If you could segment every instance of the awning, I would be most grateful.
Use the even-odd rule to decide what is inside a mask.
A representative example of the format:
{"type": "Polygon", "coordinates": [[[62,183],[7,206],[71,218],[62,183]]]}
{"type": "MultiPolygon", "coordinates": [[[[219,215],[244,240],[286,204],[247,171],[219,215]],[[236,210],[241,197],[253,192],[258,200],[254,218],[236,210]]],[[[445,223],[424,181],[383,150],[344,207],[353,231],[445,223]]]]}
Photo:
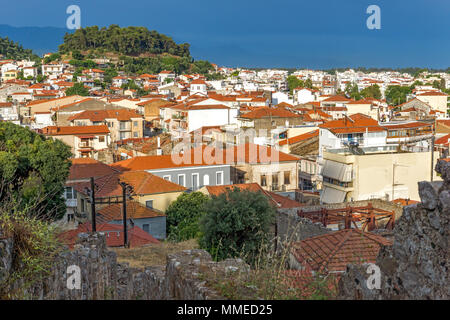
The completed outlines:
{"type": "Polygon", "coordinates": [[[351,182],[352,180],[352,166],[329,160],[325,160],[323,167],[322,176],[331,178],[343,182],[351,182]]]}
{"type": "Polygon", "coordinates": [[[330,187],[324,186],[324,188],[322,191],[320,201],[323,203],[340,203],[344,202],[346,195],[347,192],[336,189],[330,187]]]}

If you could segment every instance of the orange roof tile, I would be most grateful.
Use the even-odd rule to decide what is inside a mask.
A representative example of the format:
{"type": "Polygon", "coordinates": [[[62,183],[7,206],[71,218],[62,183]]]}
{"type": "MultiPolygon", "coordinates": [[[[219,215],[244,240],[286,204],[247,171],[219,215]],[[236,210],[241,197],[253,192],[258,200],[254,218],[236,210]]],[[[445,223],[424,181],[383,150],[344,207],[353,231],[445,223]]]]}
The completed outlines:
{"type": "Polygon", "coordinates": [[[86,110],[82,112],[76,114],[68,118],[68,121],[83,119],[88,119],[94,122],[103,121],[108,118],[109,119],[116,119],[120,121],[128,121],[133,118],[142,118],[141,114],[137,113],[137,111],[123,108],[125,109],[96,110],[86,110]]]}
{"type": "Polygon", "coordinates": [[[51,136],[58,135],[69,135],[92,134],[104,134],[111,133],[106,125],[98,125],[96,126],[49,126],[42,129],[43,134],[51,136]]]}
{"type": "Polygon", "coordinates": [[[387,246],[392,245],[392,242],[378,235],[367,232],[363,232],[357,229],[346,229],[327,234],[313,237],[294,243],[292,246],[291,252],[301,265],[316,271],[341,272],[345,272],[347,264],[375,263],[379,251],[382,246],[387,246]]]}
{"type": "Polygon", "coordinates": [[[303,134],[286,139],[279,142],[279,145],[284,145],[288,144],[289,145],[303,141],[310,139],[319,135],[319,130],[317,129],[303,134]]]}

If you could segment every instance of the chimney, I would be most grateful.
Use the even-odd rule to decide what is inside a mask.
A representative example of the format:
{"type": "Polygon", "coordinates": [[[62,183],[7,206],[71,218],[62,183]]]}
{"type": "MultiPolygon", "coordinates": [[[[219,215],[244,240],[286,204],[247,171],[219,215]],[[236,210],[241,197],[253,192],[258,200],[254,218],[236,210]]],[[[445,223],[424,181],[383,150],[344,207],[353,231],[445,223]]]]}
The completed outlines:
{"type": "Polygon", "coordinates": [[[160,146],[160,137],[157,137],[157,149],[156,154],[158,155],[162,155],[162,150],[160,146]]]}

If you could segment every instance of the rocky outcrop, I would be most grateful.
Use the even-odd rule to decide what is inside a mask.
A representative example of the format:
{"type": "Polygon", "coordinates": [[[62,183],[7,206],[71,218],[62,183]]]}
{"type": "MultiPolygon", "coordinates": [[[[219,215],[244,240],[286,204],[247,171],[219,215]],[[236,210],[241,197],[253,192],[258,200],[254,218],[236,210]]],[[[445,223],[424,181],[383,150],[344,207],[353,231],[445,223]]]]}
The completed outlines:
{"type": "Polygon", "coordinates": [[[449,248],[450,230],[450,162],[440,160],[437,164],[435,169],[442,176],[443,182],[419,182],[420,203],[404,207],[403,214],[396,224],[394,231],[394,243],[392,247],[381,249],[376,264],[381,270],[381,279],[380,288],[369,289],[367,283],[368,278],[367,265],[349,265],[345,274],[342,275],[339,285],[339,294],[341,299],[450,299],[450,252],[449,248]]]}

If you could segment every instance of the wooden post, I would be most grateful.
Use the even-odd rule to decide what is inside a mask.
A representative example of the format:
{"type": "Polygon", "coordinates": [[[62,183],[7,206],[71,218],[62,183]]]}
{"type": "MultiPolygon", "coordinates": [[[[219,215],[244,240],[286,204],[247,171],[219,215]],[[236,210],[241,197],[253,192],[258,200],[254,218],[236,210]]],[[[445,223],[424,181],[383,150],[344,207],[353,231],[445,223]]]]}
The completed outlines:
{"type": "Polygon", "coordinates": [[[91,187],[90,194],[91,206],[92,224],[92,232],[96,232],[96,217],[95,198],[95,190],[94,177],[90,177],[90,183],[91,187]]]}

